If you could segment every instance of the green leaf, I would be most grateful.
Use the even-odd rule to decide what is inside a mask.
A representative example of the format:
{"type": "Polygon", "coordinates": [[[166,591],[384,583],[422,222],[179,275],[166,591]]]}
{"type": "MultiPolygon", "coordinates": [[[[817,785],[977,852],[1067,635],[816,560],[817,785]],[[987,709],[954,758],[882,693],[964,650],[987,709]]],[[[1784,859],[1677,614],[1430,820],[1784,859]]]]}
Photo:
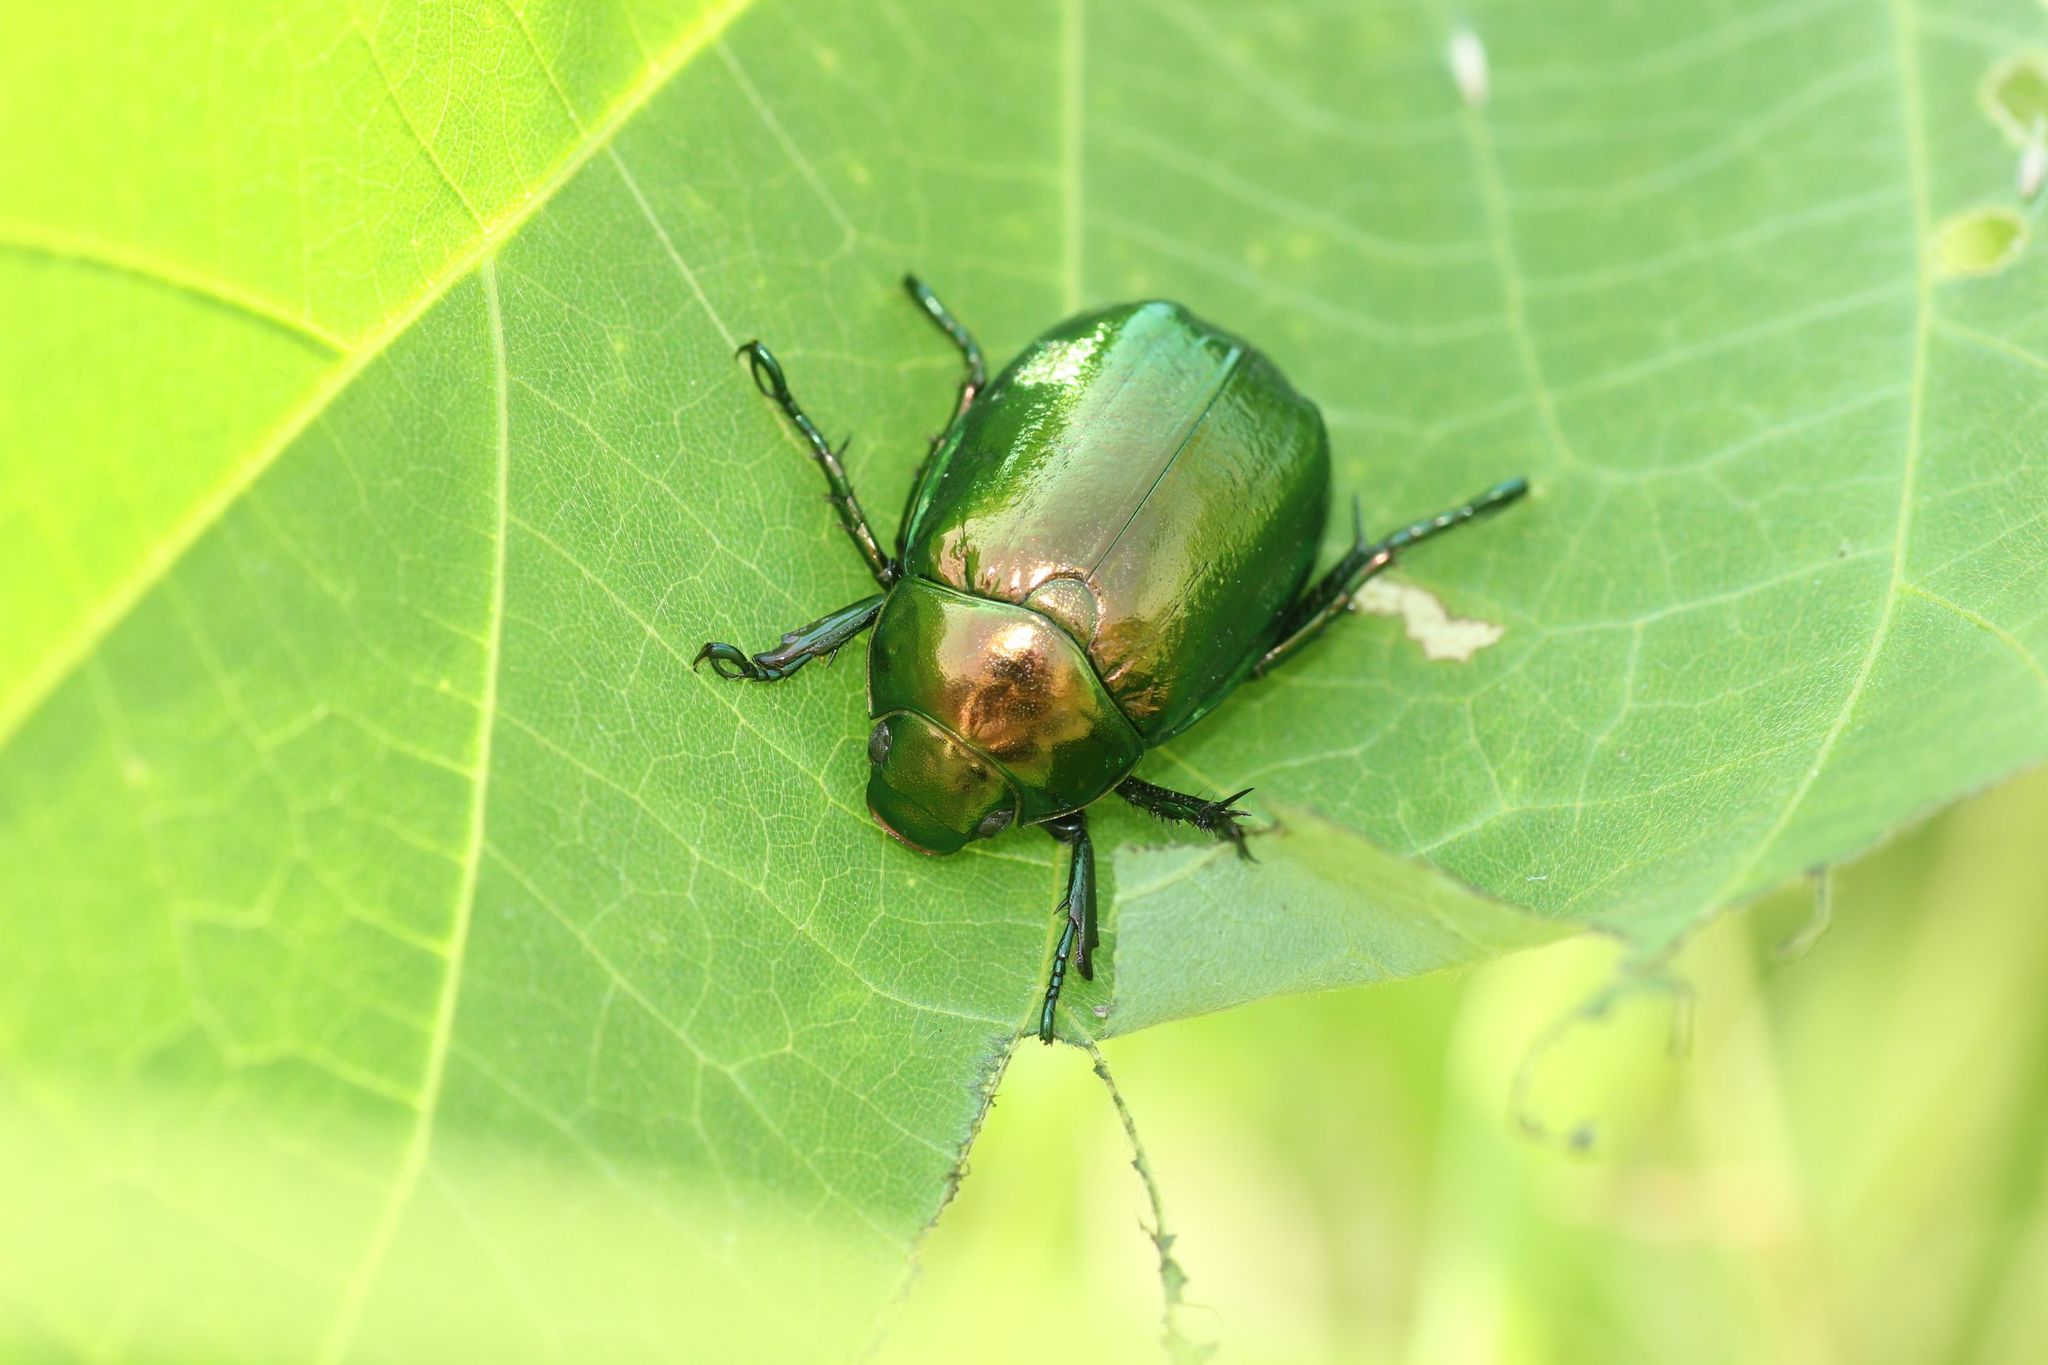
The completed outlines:
{"type": "Polygon", "coordinates": [[[1401,859],[1309,810],[1278,806],[1279,826],[1257,841],[1259,862],[1237,859],[1218,847],[1155,849],[1126,844],[1115,855],[1117,1004],[1101,1031],[1124,1033],[1159,1022],[1213,1011],[1272,995],[1395,979],[1480,960],[1546,941],[1566,929],[1480,896],[1416,860],[1401,859]]]}
{"type": "Polygon", "coordinates": [[[0,206],[0,452],[0,1170],[30,1172],[0,1233],[0,1342],[75,1356],[782,1358],[856,1343],[942,1200],[1011,1042],[1037,1005],[1061,874],[1048,840],[1019,836],[928,863],[878,837],[858,799],[864,707],[856,662],[767,689],[723,685],[687,664],[707,636],[761,642],[867,590],[808,465],[731,357],[741,339],[769,339],[879,513],[893,508],[956,383],[956,359],[895,288],[916,267],[1001,355],[1085,302],[1164,293],[1254,339],[1326,408],[1343,487],[1388,526],[1525,471],[1535,498],[1412,557],[1386,619],[1358,619],[1147,763],[1157,781],[1254,794],[1280,822],[1247,868],[1121,811],[1104,813],[1105,970],[1070,996],[1069,1028],[1127,1029],[1270,994],[1449,966],[1592,923],[1655,951],[1712,914],[2048,751],[2042,259],[2023,239],[1978,274],[1954,273],[1935,249],[1952,217],[2011,205],[2019,149],[1978,88],[2045,28],[2024,1],[1529,7],[1428,8],[1066,3],[992,10],[763,0],[749,6],[393,8],[326,19],[28,10],[5,20],[0,134],[13,155],[0,206]],[[1445,641],[1445,617],[1497,626],[1445,641]]]}

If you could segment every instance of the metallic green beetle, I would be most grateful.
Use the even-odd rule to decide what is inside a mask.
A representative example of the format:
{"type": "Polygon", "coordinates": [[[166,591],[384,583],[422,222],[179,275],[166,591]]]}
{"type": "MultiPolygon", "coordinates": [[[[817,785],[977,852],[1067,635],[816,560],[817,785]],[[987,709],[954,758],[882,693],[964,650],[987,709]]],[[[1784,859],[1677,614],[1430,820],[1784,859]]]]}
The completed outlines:
{"type": "Polygon", "coordinates": [[[1111,792],[1160,818],[1190,823],[1246,851],[1237,793],[1214,801],[1156,786],[1132,776],[1141,755],[1192,726],[1245,679],[1262,675],[1300,650],[1349,607],[1352,594],[1407,546],[1512,501],[1527,490],[1523,479],[1501,483],[1467,504],[1368,544],[1354,508],[1354,547],[1312,585],[1307,582],[1329,509],[1330,449],[1321,416],[1255,348],[1166,301],[1123,304],[1066,320],[1030,344],[990,386],[979,345],[924,284],[907,277],[909,294],[959,348],[968,368],[955,413],[914,482],[891,557],[882,553],[835,452],[794,400],[778,361],[757,340],[742,347],[757,385],[792,421],[824,472],[839,518],[883,590],[783,636],[779,647],[751,655],[728,643],[707,643],[696,658],[727,678],[777,682],[875,626],[869,653],[869,809],[888,833],[917,852],[940,856],[1016,825],[1040,825],[1072,850],[1062,926],[1040,1015],[1038,1036],[1049,1043],[1069,959],[1088,978],[1097,941],[1094,864],[1084,808],[1111,792]]]}

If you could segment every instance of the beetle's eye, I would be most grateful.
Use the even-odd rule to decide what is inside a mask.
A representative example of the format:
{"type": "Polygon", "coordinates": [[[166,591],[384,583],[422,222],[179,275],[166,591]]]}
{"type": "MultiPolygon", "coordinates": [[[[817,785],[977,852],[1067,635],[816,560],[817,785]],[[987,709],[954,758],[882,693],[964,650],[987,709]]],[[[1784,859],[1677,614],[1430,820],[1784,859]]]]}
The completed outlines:
{"type": "Polygon", "coordinates": [[[992,837],[1007,827],[1014,817],[1014,811],[1008,808],[1001,808],[992,812],[981,821],[976,829],[976,836],[982,838],[992,837]]]}
{"type": "Polygon", "coordinates": [[[868,743],[868,754],[871,764],[879,766],[884,762],[890,750],[892,738],[888,723],[885,719],[878,722],[871,733],[868,743]]]}

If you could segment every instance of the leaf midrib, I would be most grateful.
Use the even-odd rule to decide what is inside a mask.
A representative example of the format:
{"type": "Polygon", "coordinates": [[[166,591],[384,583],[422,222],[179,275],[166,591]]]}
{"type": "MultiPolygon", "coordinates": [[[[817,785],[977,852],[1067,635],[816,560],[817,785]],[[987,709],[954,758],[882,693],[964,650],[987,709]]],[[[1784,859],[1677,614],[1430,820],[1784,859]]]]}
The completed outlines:
{"type": "Polygon", "coordinates": [[[436,1002],[414,1119],[393,1180],[356,1267],[346,1284],[319,1358],[323,1365],[342,1359],[354,1339],[364,1303],[376,1283],[425,1168],[431,1148],[445,1078],[485,843],[485,822],[492,770],[492,748],[498,713],[497,696],[501,667],[509,525],[509,384],[505,334],[494,259],[485,256],[479,267],[486,308],[493,365],[495,417],[495,532],[482,681],[470,784],[472,793],[458,886],[447,943],[443,980],[436,1002]]]}
{"type": "Polygon", "coordinates": [[[473,242],[432,279],[414,301],[371,333],[321,380],[304,402],[271,428],[247,457],[235,463],[184,519],[152,546],[132,573],[104,595],[73,629],[0,704],[0,752],[7,749],[28,721],[182,560],[187,552],[238,503],[242,496],[351,385],[457,285],[476,271],[548,204],[594,157],[609,147],[620,129],[699,54],[713,45],[755,0],[728,0],[695,21],[672,45],[645,67],[636,81],[589,128],[581,143],[529,194],[495,222],[485,223],[473,242]]]}

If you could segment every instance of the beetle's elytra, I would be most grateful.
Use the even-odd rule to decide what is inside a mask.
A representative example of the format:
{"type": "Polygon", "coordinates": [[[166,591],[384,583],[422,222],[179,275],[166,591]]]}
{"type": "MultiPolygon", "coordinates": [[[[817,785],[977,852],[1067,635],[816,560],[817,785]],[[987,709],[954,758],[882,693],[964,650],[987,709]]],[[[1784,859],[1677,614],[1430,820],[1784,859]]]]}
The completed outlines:
{"type": "Polygon", "coordinates": [[[729,643],[707,643],[696,658],[727,678],[777,682],[875,626],[869,653],[869,809],[888,834],[920,853],[945,854],[1019,824],[1041,826],[1071,850],[1064,919],[1040,1015],[1038,1036],[1049,1043],[1068,961],[1089,978],[1097,939],[1093,856],[1084,809],[1110,792],[1161,818],[1190,823],[1246,851],[1237,794],[1213,801],[1152,785],[1131,775],[1143,753],[1193,725],[1244,680],[1265,673],[1306,646],[1349,606],[1352,594],[1405,547],[1519,498],[1527,484],[1509,479],[1464,505],[1368,544],[1355,522],[1354,546],[1318,580],[1307,581],[1330,504],[1330,448],[1321,415],[1255,348],[1166,301],[1125,304],[1071,318],[1039,337],[989,385],[980,347],[926,286],[907,277],[910,296],[958,346],[968,367],[955,415],[915,478],[892,556],[883,554],[835,452],[794,400],[778,362],[758,341],[742,347],[756,381],[809,443],[842,524],[883,590],[785,635],[777,648],[750,655],[729,643]]]}

